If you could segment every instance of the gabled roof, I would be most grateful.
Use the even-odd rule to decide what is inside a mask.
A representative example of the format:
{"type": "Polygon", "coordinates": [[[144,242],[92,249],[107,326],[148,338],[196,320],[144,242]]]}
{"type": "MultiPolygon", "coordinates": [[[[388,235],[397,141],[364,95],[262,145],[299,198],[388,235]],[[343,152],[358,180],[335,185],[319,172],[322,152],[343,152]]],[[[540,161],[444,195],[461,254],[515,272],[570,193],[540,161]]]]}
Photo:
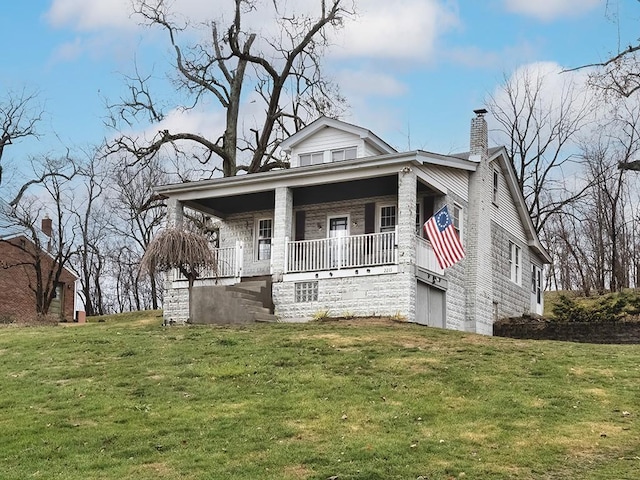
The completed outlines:
{"type": "Polygon", "coordinates": [[[280,148],[287,153],[290,153],[292,149],[301,142],[324,128],[332,128],[359,136],[364,141],[376,147],[382,154],[397,153],[396,149],[392,147],[379,137],[372,133],[370,130],[332,118],[322,116],[317,119],[291,136],[281,142],[280,148]]]}
{"type": "MultiPolygon", "coordinates": [[[[497,153],[505,148],[504,146],[498,146],[496,147],[492,147],[488,148],[488,154],[489,158],[493,158],[497,153]]],[[[470,159],[471,153],[468,151],[464,152],[456,153],[450,155],[450,156],[472,161],[474,161],[470,159]]],[[[476,163],[478,162],[473,162],[476,163]]]]}
{"type": "MultiPolygon", "coordinates": [[[[31,244],[36,245],[31,235],[33,234],[28,228],[17,225],[11,219],[8,214],[12,208],[7,202],[0,198],[0,241],[8,241],[22,237],[31,244]]],[[[36,228],[36,233],[41,246],[46,246],[50,240],[40,228],[36,228]]],[[[65,266],[63,268],[76,279],[79,277],[69,267],[65,266]]],[[[53,260],[55,261],[55,259],[44,247],[42,251],[53,260]]]]}

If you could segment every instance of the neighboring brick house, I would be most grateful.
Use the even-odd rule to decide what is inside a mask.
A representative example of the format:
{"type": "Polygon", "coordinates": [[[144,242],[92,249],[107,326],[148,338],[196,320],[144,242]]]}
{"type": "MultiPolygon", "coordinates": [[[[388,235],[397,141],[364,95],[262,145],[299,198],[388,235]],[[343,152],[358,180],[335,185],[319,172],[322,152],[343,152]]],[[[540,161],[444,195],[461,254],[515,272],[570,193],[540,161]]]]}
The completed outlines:
{"type": "MultiPolygon", "coordinates": [[[[180,224],[185,206],[210,216],[218,227],[218,271],[197,282],[203,293],[226,287],[230,295],[246,296],[250,279],[263,279],[270,295],[264,304],[280,321],[305,321],[318,316],[395,316],[426,325],[490,334],[496,318],[543,312],[542,269],[551,260],[537,237],[505,148],[488,148],[485,110],[477,110],[471,125],[471,151],[451,156],[422,151],[398,152],[365,128],[322,117],[281,143],[281,148],[290,158],[291,169],[158,187],[156,191],[167,198],[170,223],[180,224]],[[447,204],[466,251],[466,258],[444,272],[437,264],[431,244],[424,237],[422,224],[442,206],[447,204]]],[[[167,279],[164,306],[165,321],[179,323],[188,320],[186,281],[173,272],[167,279]]],[[[197,312],[229,322],[221,303],[204,302],[197,312]]],[[[204,297],[215,298],[207,292],[193,300],[199,304],[204,297]]]]}
{"type": "MultiPolygon", "coordinates": [[[[27,233],[13,227],[8,227],[0,221],[0,321],[21,321],[34,319],[37,315],[35,294],[33,288],[36,284],[36,271],[33,265],[33,257],[29,252],[37,252],[41,259],[45,280],[54,267],[54,260],[50,254],[45,251],[38,252],[37,247],[27,233]]],[[[70,321],[74,320],[75,298],[75,283],[77,279],[73,273],[64,267],[59,279],[55,286],[55,293],[50,305],[49,314],[65,321],[70,321]]],[[[42,231],[37,233],[42,236],[39,240],[41,245],[48,245],[51,235],[51,220],[45,217],[42,221],[42,231]]]]}

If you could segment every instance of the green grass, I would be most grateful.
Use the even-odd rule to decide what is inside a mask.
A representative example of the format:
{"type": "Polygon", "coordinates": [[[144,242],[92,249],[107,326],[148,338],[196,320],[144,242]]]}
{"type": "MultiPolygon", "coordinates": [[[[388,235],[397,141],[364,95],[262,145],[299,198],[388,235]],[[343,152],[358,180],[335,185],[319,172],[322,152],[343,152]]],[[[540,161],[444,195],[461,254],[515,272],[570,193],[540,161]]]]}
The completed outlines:
{"type": "Polygon", "coordinates": [[[640,346],[591,345],[492,338],[397,323],[319,322],[301,325],[272,324],[238,328],[206,327],[162,327],[158,312],[108,318],[102,324],[93,319],[86,325],[0,328],[0,479],[329,479],[448,479],[465,477],[471,479],[633,479],[640,470],[640,346]]]}

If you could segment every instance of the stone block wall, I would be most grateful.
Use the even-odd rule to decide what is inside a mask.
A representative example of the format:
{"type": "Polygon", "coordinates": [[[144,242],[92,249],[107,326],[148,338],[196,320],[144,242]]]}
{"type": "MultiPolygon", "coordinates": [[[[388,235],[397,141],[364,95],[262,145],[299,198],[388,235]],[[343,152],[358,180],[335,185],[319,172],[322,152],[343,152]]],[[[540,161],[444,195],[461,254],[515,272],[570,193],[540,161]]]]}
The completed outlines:
{"type": "Polygon", "coordinates": [[[605,344],[640,344],[640,322],[573,322],[565,323],[531,319],[527,321],[514,319],[495,322],[494,327],[494,336],[524,339],[570,341],[575,342],[605,344]]]}
{"type": "Polygon", "coordinates": [[[406,273],[387,274],[312,280],[318,282],[318,300],[311,302],[295,302],[295,281],[273,283],[272,287],[275,310],[275,315],[283,321],[308,321],[321,312],[328,312],[328,316],[401,316],[405,318],[411,312],[407,311],[408,303],[415,305],[415,298],[410,298],[410,283],[415,283],[415,274],[406,273]]]}
{"type": "Polygon", "coordinates": [[[164,289],[163,306],[163,317],[165,324],[185,324],[189,317],[188,294],[188,290],[186,287],[186,281],[184,288],[174,288],[171,282],[166,281],[165,284],[168,287],[164,289]]]}
{"type": "Polygon", "coordinates": [[[493,275],[493,302],[497,304],[497,318],[519,316],[529,313],[531,305],[531,271],[531,261],[528,247],[519,242],[503,228],[493,222],[492,227],[492,238],[491,243],[492,247],[493,275]],[[509,260],[510,252],[509,241],[520,246],[522,257],[522,284],[519,285],[511,281],[509,260]]]}

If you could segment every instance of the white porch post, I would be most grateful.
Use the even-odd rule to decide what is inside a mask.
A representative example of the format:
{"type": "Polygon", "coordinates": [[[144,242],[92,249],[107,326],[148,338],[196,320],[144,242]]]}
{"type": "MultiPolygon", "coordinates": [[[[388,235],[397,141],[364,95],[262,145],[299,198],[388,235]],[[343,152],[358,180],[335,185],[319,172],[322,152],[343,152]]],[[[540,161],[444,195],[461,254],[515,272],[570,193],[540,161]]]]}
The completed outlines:
{"type": "Polygon", "coordinates": [[[181,227],[183,223],[183,206],[182,202],[174,198],[168,198],[167,201],[167,227],[181,227]]]}
{"type": "Polygon", "coordinates": [[[282,281],[283,274],[285,273],[286,251],[286,238],[290,236],[292,231],[293,203],[293,195],[291,189],[286,187],[278,187],[275,191],[275,200],[272,244],[271,247],[271,269],[273,281],[276,282],[282,281]]]}
{"type": "Polygon", "coordinates": [[[243,247],[244,245],[242,241],[236,240],[235,251],[235,261],[234,272],[236,282],[239,282],[242,276],[244,258],[243,260],[243,247]]]}
{"type": "MultiPolygon", "coordinates": [[[[177,323],[182,324],[188,321],[189,317],[189,299],[188,292],[183,283],[180,287],[174,284],[174,280],[178,279],[177,270],[165,273],[163,308],[163,316],[165,325],[177,323]]],[[[167,228],[181,227],[183,223],[183,204],[175,198],[167,198],[167,217],[166,224],[167,228]]]]}
{"type": "Polygon", "coordinates": [[[398,215],[396,240],[397,244],[398,281],[404,283],[406,295],[403,299],[404,308],[402,313],[406,316],[407,321],[415,322],[416,294],[417,290],[415,272],[416,248],[415,229],[417,183],[417,176],[410,166],[404,166],[398,174],[398,215]]]}

